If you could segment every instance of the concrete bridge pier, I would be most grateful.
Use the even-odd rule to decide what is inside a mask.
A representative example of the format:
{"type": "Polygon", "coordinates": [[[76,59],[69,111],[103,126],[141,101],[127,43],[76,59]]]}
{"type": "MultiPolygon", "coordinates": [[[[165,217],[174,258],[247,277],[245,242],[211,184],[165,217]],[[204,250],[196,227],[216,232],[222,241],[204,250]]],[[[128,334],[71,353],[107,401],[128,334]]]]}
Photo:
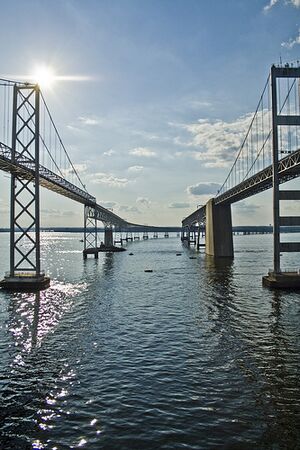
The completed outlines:
{"type": "Polygon", "coordinates": [[[200,248],[200,223],[198,227],[197,239],[196,246],[197,250],[201,249],[200,248]]]}
{"type": "Polygon", "coordinates": [[[185,226],[183,226],[181,234],[181,241],[184,242],[188,242],[189,236],[189,227],[185,226]]]}
{"type": "Polygon", "coordinates": [[[206,254],[216,257],[222,257],[233,258],[234,254],[233,247],[232,226],[231,209],[231,204],[226,204],[216,205],[213,198],[206,203],[206,254]]]}
{"type": "Polygon", "coordinates": [[[201,244],[200,242],[200,238],[205,236],[204,227],[203,229],[203,224],[199,223],[197,233],[196,247],[198,251],[200,248],[201,247],[205,247],[205,244],[201,244]]]}
{"type": "Polygon", "coordinates": [[[197,243],[196,236],[196,232],[194,227],[192,227],[189,229],[188,238],[188,245],[190,246],[192,244],[196,245],[197,243]]]}
{"type": "Polygon", "coordinates": [[[181,241],[186,243],[189,247],[192,244],[198,246],[199,235],[200,231],[198,232],[195,227],[194,225],[190,226],[185,226],[182,228],[181,237],[181,241]]]}
{"type": "Polygon", "coordinates": [[[105,226],[104,233],[104,245],[108,247],[112,247],[114,245],[113,238],[113,230],[111,226],[105,226]]]}
{"type": "Polygon", "coordinates": [[[132,232],[127,232],[126,235],[126,239],[125,237],[126,242],[127,242],[131,241],[132,243],[133,239],[132,232]]]}

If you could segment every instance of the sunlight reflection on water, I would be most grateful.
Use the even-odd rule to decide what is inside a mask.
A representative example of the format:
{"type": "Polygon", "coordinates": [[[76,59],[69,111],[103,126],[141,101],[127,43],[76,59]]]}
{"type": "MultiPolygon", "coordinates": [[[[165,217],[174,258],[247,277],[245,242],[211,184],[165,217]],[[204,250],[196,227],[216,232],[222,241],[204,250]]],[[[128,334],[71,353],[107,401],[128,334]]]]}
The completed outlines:
{"type": "MultiPolygon", "coordinates": [[[[261,276],[265,274],[272,257],[269,239],[239,237],[235,239],[236,256],[234,261],[218,261],[182,247],[177,238],[152,240],[130,244],[135,254],[101,254],[98,260],[83,261],[78,236],[48,234],[44,233],[43,264],[52,279],[51,288],[36,295],[0,293],[0,349],[3,362],[0,369],[0,442],[4,449],[51,448],[125,449],[224,448],[295,448],[299,443],[299,413],[300,401],[299,378],[299,294],[270,291],[261,287],[261,276]],[[145,273],[144,268],[153,268],[153,273],[145,273]],[[252,253],[251,245],[261,251],[252,253]],[[175,258],[178,251],[182,253],[181,258],[175,258]]],[[[6,253],[7,242],[1,237],[0,244],[6,253]]]]}

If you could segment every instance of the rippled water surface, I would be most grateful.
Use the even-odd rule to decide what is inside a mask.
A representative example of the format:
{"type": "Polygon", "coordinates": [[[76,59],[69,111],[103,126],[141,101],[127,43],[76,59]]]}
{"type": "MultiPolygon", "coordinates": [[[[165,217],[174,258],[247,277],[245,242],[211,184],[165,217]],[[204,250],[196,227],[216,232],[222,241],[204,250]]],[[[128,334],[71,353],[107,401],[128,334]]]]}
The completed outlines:
{"type": "MultiPolygon", "coordinates": [[[[271,236],[235,236],[235,261],[223,260],[217,263],[205,255],[183,247],[178,237],[154,239],[129,244],[127,253],[99,254],[99,260],[82,261],[80,235],[43,233],[43,266],[52,278],[51,288],[37,295],[0,293],[0,449],[65,449],[74,448],[99,449],[300,449],[299,336],[300,294],[291,292],[273,292],[262,287],[261,278],[272,264],[271,236]],[[153,269],[153,273],[145,273],[144,269],[153,269]]],[[[8,269],[8,234],[2,233],[0,237],[1,262],[0,273],[8,269]]],[[[295,264],[295,256],[289,256],[288,264],[295,264]]]]}

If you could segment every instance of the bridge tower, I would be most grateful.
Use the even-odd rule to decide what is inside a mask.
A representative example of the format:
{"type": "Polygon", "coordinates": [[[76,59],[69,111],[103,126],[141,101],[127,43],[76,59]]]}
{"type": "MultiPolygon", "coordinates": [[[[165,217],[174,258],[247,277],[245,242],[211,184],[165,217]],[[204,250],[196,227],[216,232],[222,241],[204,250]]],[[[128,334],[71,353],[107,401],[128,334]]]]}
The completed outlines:
{"type": "Polygon", "coordinates": [[[85,260],[88,254],[92,253],[97,260],[98,257],[98,252],[96,251],[97,247],[97,222],[95,212],[93,208],[85,204],[84,209],[84,245],[83,256],[85,260]]]}
{"type": "Polygon", "coordinates": [[[107,251],[112,250],[114,246],[113,235],[113,226],[109,219],[109,215],[107,212],[97,209],[93,206],[85,205],[84,210],[84,245],[83,256],[85,260],[88,255],[93,255],[97,260],[99,251],[107,251]],[[98,245],[97,230],[97,222],[99,219],[104,225],[104,242],[101,242],[100,248],[98,245]]]}
{"type": "Polygon", "coordinates": [[[50,279],[41,271],[40,252],[40,207],[39,184],[39,147],[40,133],[39,129],[40,103],[40,90],[37,84],[15,84],[13,96],[12,139],[12,162],[17,167],[19,163],[26,166],[29,170],[26,177],[16,170],[11,174],[10,223],[10,270],[1,283],[2,287],[9,290],[39,290],[49,287],[50,279]]]}
{"type": "MultiPolygon", "coordinates": [[[[272,66],[271,71],[272,118],[272,133],[273,159],[272,163],[273,181],[273,270],[269,271],[268,275],[263,278],[263,284],[270,287],[281,288],[289,288],[300,287],[300,276],[299,271],[290,272],[281,270],[281,253],[286,252],[300,252],[300,242],[281,242],[280,235],[280,226],[300,226],[300,216],[282,216],[280,210],[281,201],[290,200],[300,200],[300,190],[280,190],[278,167],[279,167],[279,131],[280,127],[295,127],[300,125],[300,119],[299,108],[300,98],[296,99],[293,111],[288,110],[282,113],[283,107],[279,105],[278,85],[281,79],[298,80],[298,96],[300,90],[299,86],[300,78],[300,67],[291,67],[287,66],[283,67],[272,66]]],[[[286,99],[291,94],[288,90],[286,99]]]]}

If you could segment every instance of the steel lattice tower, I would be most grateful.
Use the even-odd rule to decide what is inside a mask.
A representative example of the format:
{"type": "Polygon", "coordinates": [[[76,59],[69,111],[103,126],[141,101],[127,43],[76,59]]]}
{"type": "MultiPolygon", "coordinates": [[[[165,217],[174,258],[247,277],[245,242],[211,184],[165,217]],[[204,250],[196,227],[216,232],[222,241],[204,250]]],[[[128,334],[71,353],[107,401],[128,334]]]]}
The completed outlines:
{"type": "MultiPolygon", "coordinates": [[[[290,226],[299,225],[300,221],[299,217],[286,216],[282,216],[280,210],[280,200],[288,200],[292,201],[300,199],[300,191],[284,191],[280,190],[279,169],[279,139],[280,127],[295,127],[300,125],[300,117],[296,109],[292,114],[282,113],[278,99],[278,83],[282,79],[300,79],[300,68],[286,67],[278,67],[272,66],[271,71],[272,114],[272,134],[273,160],[272,164],[273,168],[273,268],[274,274],[281,274],[280,259],[281,252],[300,251],[300,243],[282,243],[280,239],[280,226],[290,226]]],[[[288,91],[287,100],[290,94],[288,91]]]]}
{"type": "Polygon", "coordinates": [[[26,160],[32,172],[32,176],[27,179],[20,177],[16,171],[11,176],[11,219],[10,234],[11,238],[10,259],[10,275],[15,276],[16,272],[23,271],[34,272],[38,277],[40,274],[40,235],[39,230],[40,226],[39,219],[40,214],[39,207],[39,110],[40,94],[39,87],[35,85],[22,86],[14,85],[13,110],[12,141],[12,162],[17,163],[26,160]]]}
{"type": "Polygon", "coordinates": [[[12,140],[12,148],[11,159],[16,168],[11,175],[11,195],[10,206],[11,210],[10,223],[10,272],[5,281],[7,287],[12,289],[25,288],[31,290],[47,287],[50,280],[41,272],[40,259],[40,217],[39,176],[39,145],[40,133],[39,126],[40,104],[40,90],[37,84],[15,84],[13,95],[12,140]],[[18,165],[25,165],[29,172],[24,177],[24,171],[18,171],[18,165]]]}

